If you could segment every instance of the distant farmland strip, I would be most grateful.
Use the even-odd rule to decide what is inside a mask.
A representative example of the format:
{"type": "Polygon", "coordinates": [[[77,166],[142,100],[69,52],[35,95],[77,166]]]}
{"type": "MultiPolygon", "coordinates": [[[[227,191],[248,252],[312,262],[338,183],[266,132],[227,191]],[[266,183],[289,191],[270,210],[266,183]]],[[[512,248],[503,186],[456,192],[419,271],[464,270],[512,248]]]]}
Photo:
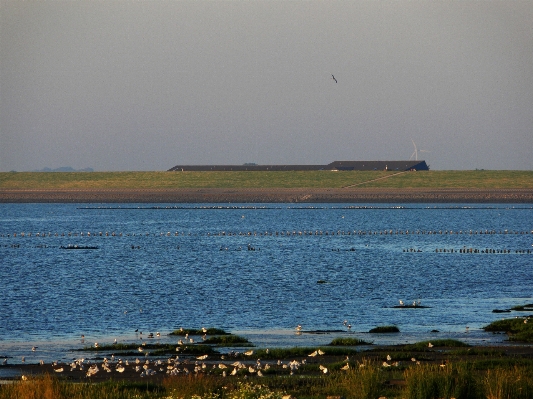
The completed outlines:
{"type": "Polygon", "coordinates": [[[217,188],[222,189],[339,189],[345,187],[355,187],[364,182],[363,188],[407,189],[533,189],[533,171],[434,171],[410,172],[394,176],[398,172],[375,171],[278,171],[272,172],[237,171],[233,172],[56,172],[52,173],[40,172],[8,172],[0,173],[0,191],[7,190],[83,190],[136,189],[152,190],[217,188]]]}

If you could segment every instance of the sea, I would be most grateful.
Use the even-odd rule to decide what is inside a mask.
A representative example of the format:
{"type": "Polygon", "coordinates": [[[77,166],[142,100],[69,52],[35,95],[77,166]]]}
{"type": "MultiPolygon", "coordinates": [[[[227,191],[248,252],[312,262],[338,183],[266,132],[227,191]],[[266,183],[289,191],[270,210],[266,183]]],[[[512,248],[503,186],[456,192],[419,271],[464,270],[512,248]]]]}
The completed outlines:
{"type": "Polygon", "coordinates": [[[336,337],[356,337],[371,343],[388,345],[446,338],[458,339],[474,345],[509,344],[505,335],[485,332],[482,327],[500,318],[528,316],[523,312],[493,313],[533,302],[533,207],[529,204],[120,204],[29,204],[0,204],[0,357],[12,364],[45,362],[95,356],[78,350],[96,344],[146,342],[148,334],[154,334],[153,342],[177,342],[177,337],[167,335],[178,328],[218,328],[245,337],[257,347],[266,348],[327,345],[336,337]],[[368,332],[374,327],[396,325],[400,333],[380,334],[368,332]]]}

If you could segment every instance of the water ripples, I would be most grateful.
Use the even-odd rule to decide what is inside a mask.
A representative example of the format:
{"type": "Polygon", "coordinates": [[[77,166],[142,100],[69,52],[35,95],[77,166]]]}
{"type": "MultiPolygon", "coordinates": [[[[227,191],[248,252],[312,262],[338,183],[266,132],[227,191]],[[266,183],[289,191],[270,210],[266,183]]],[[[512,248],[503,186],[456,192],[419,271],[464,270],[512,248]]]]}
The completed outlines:
{"type": "Polygon", "coordinates": [[[498,317],[491,310],[520,304],[532,297],[532,209],[506,206],[429,208],[425,206],[355,207],[322,206],[312,207],[243,206],[215,207],[208,204],[200,207],[132,207],[118,209],[106,206],[78,207],[74,204],[1,204],[0,209],[0,256],[3,261],[0,277],[5,288],[0,299],[3,323],[0,327],[0,343],[35,340],[73,339],[83,334],[92,338],[129,336],[134,330],[168,332],[179,327],[198,327],[202,325],[248,332],[290,330],[300,323],[307,329],[339,329],[347,318],[355,332],[364,332],[378,325],[397,324],[401,330],[414,335],[436,329],[456,334],[469,325],[472,332],[498,317]],[[420,300],[431,308],[412,311],[393,309],[400,299],[406,302],[420,300]],[[60,249],[77,244],[80,249],[60,249]]]}

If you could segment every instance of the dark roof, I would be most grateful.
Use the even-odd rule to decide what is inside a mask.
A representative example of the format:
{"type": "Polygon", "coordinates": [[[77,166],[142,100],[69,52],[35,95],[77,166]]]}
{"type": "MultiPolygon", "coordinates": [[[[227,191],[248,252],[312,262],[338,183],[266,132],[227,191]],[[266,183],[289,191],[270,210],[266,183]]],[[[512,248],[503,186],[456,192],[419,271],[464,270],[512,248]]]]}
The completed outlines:
{"type": "Polygon", "coordinates": [[[178,165],[168,170],[171,171],[298,171],[313,170],[330,169],[328,165],[178,165]]]}
{"type": "Polygon", "coordinates": [[[357,170],[361,171],[376,170],[389,170],[393,171],[396,170],[400,171],[413,170],[430,170],[425,161],[421,161],[417,160],[413,161],[407,160],[409,161],[335,161],[328,165],[333,169],[342,170],[357,170]]]}
{"type": "Polygon", "coordinates": [[[425,161],[417,161],[335,161],[327,165],[258,165],[254,164],[234,165],[176,165],[168,171],[299,171],[322,170],[357,170],[361,171],[378,170],[402,171],[411,170],[430,170],[425,161]]]}

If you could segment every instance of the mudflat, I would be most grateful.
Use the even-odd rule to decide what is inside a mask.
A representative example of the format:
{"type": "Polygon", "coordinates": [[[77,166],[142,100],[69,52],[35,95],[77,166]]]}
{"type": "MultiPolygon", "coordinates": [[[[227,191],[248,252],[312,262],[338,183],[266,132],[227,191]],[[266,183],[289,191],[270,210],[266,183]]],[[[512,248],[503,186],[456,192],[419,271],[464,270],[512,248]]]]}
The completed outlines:
{"type": "Polygon", "coordinates": [[[143,189],[120,188],[102,189],[0,189],[0,203],[166,203],[533,203],[533,188],[485,189],[445,188],[441,189],[431,188],[201,188],[143,189]]]}

